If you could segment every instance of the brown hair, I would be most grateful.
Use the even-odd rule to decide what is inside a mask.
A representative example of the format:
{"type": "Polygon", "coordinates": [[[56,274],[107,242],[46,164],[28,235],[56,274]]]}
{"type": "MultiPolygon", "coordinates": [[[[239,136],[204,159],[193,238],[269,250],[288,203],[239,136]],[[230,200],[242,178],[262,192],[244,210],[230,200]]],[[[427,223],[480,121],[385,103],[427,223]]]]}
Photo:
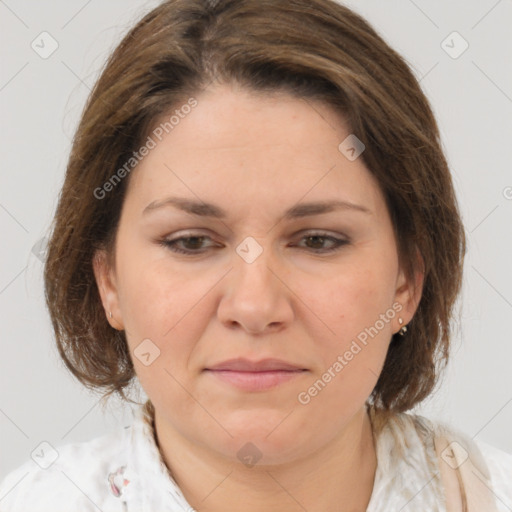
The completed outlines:
{"type": "Polygon", "coordinates": [[[405,336],[393,336],[382,372],[368,402],[385,413],[406,411],[426,398],[434,389],[443,363],[447,363],[450,345],[450,318],[461,284],[465,238],[447,162],[442,151],[438,127],[426,97],[404,59],[388,46],[367,22],[351,10],[331,0],[167,0],[148,14],[128,33],[110,57],[86,104],[74,141],[48,247],[44,276],[47,301],[60,354],[70,371],[87,387],[103,390],[106,397],[115,392],[127,399],[123,391],[135,375],[124,332],[113,329],[106,320],[93,272],[94,251],[104,247],[112,257],[124,194],[131,175],[119,181],[100,200],[97,193],[142,145],[158,119],[212,83],[237,83],[257,93],[285,92],[300,98],[322,101],[343,115],[351,130],[367,146],[361,157],[378,181],[387,203],[396,234],[399,258],[410,280],[418,267],[417,250],[424,260],[424,282],[421,300],[405,336]]]}

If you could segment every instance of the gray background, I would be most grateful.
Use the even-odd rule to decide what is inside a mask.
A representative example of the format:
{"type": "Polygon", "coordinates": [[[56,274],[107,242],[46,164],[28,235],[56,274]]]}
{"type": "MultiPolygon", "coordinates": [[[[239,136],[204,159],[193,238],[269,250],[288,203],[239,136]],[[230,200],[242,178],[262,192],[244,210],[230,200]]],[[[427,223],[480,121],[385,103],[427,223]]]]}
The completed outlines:
{"type": "MultiPolygon", "coordinates": [[[[42,288],[42,263],[32,249],[48,231],[63,179],[71,138],[87,96],[104,61],[134,21],[159,3],[129,0],[49,1],[0,1],[0,30],[1,64],[0,91],[2,159],[0,169],[0,228],[2,235],[0,275],[1,348],[0,367],[0,478],[24,461],[43,439],[55,446],[74,441],[87,440],[131,422],[131,408],[114,401],[103,414],[98,397],[82,389],[65,370],[56,351],[42,288]],[[56,51],[45,60],[31,48],[32,41],[42,46],[39,35],[45,30],[59,43],[56,51]]],[[[472,436],[512,453],[512,343],[509,323],[512,311],[512,248],[510,222],[512,211],[512,141],[511,0],[434,0],[364,0],[345,2],[365,16],[394,48],[404,55],[416,73],[437,115],[461,206],[469,242],[460,312],[462,320],[454,338],[455,355],[437,393],[413,412],[449,422],[472,436]],[[455,30],[469,43],[469,48],[456,59],[448,55],[440,44],[455,30]]],[[[461,49],[461,39],[450,37],[446,42],[454,53],[461,49]]]]}

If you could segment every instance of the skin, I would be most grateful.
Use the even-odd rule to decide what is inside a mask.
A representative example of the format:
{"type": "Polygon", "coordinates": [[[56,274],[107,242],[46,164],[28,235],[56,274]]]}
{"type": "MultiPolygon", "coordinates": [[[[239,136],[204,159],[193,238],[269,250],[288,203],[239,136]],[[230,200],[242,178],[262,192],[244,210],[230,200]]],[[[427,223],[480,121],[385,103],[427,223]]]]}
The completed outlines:
{"type": "Polygon", "coordinates": [[[189,503],[199,511],[264,510],[323,512],[365,511],[372,492],[377,462],[374,442],[365,403],[378,380],[392,335],[399,330],[398,316],[407,325],[417,308],[421,291],[421,274],[416,275],[416,293],[399,266],[395,237],[382,192],[361,158],[350,162],[337,147],[350,133],[342,118],[322,103],[298,99],[285,94],[261,95],[230,85],[218,85],[196,97],[199,105],[157,144],[132,173],[116,238],[115,266],[108,267],[104,253],[99,250],[93,264],[106,315],[113,328],[125,329],[131,354],[145,338],[159,348],[161,354],[147,366],[133,356],[136,374],[155,408],[155,430],[162,456],[189,503]],[[307,369],[291,380],[267,391],[247,392],[226,383],[203,369],[236,356],[250,359],[279,358],[307,369]],[[306,406],[297,400],[350,346],[360,332],[373,324],[396,303],[401,309],[306,406]],[[216,204],[228,212],[225,220],[197,216],[166,206],[143,213],[146,205],[172,195],[216,204]],[[299,203],[342,199],[366,207],[369,213],[347,208],[290,220],[282,219],[284,211],[299,203]],[[252,237],[264,251],[250,264],[235,251],[246,237],[252,237]],[[251,468],[242,462],[236,453],[250,441],[262,456],[251,468]],[[183,240],[177,246],[200,254],[181,255],[160,244],[161,240],[190,236],[208,238],[183,240]],[[315,230],[349,242],[329,253],[325,250],[336,246],[329,239],[307,238],[315,230]]]}

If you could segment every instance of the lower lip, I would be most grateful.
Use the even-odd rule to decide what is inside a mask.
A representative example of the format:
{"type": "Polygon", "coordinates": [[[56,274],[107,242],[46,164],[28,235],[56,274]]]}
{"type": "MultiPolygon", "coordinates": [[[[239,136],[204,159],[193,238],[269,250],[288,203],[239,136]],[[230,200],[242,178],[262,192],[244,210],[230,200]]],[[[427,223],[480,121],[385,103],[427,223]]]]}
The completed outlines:
{"type": "Polygon", "coordinates": [[[288,371],[280,370],[255,372],[223,370],[206,370],[210,373],[214,375],[223,381],[228,383],[245,391],[264,391],[275,387],[291,380],[304,373],[304,370],[288,371]]]}

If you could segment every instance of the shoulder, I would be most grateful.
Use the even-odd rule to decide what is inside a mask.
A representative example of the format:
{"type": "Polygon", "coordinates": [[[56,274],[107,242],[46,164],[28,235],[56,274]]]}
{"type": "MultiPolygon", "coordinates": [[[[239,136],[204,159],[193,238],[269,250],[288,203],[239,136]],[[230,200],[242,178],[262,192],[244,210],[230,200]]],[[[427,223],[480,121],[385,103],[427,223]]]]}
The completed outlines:
{"type": "Polygon", "coordinates": [[[378,463],[373,500],[368,510],[373,512],[381,509],[379,503],[383,502],[390,503],[398,510],[410,502],[412,496],[417,496],[415,504],[420,500],[423,510],[442,510],[445,506],[446,494],[445,485],[441,477],[442,459],[452,468],[460,467],[465,479],[474,470],[479,480],[471,493],[480,493],[480,483],[491,492],[498,512],[510,512],[512,508],[512,455],[489,444],[472,438],[462,430],[444,421],[430,418],[410,412],[376,415],[371,407],[370,411],[376,444],[378,463]],[[464,464],[469,459],[470,464],[464,464]]]}
{"type": "MultiPolygon", "coordinates": [[[[103,506],[108,505],[106,501],[109,497],[107,475],[122,463],[126,455],[125,450],[131,427],[120,427],[113,432],[84,442],[69,443],[61,446],[53,446],[46,442],[41,443],[31,454],[31,458],[9,473],[0,484],[0,512],[20,512],[29,510],[33,512],[58,512],[66,510],[96,511],[103,506]]],[[[107,506],[107,510],[118,510],[107,506]]]]}
{"type": "Polygon", "coordinates": [[[508,484],[509,491],[512,490],[512,454],[511,454],[488,443],[474,438],[461,429],[444,421],[438,420],[431,420],[419,415],[414,415],[414,421],[427,426],[433,434],[442,433],[446,435],[449,441],[459,443],[467,452],[464,456],[473,456],[478,458],[487,465],[493,476],[499,477],[498,479],[508,484]]]}
{"type": "Polygon", "coordinates": [[[505,510],[512,510],[512,454],[506,452],[490,444],[479,440],[474,440],[479,449],[485,461],[490,472],[494,491],[497,496],[499,502],[505,503],[508,508],[505,510]]]}
{"type": "MultiPolygon", "coordinates": [[[[432,439],[438,435],[443,435],[452,449],[458,464],[462,466],[468,460],[472,463],[473,470],[478,469],[482,478],[488,479],[489,487],[495,497],[498,510],[512,510],[512,455],[486,442],[473,438],[463,430],[445,421],[429,419],[420,415],[410,414],[411,421],[415,426],[418,432],[423,431],[422,439],[432,439]]],[[[450,464],[445,452],[441,456],[450,464]]]]}

